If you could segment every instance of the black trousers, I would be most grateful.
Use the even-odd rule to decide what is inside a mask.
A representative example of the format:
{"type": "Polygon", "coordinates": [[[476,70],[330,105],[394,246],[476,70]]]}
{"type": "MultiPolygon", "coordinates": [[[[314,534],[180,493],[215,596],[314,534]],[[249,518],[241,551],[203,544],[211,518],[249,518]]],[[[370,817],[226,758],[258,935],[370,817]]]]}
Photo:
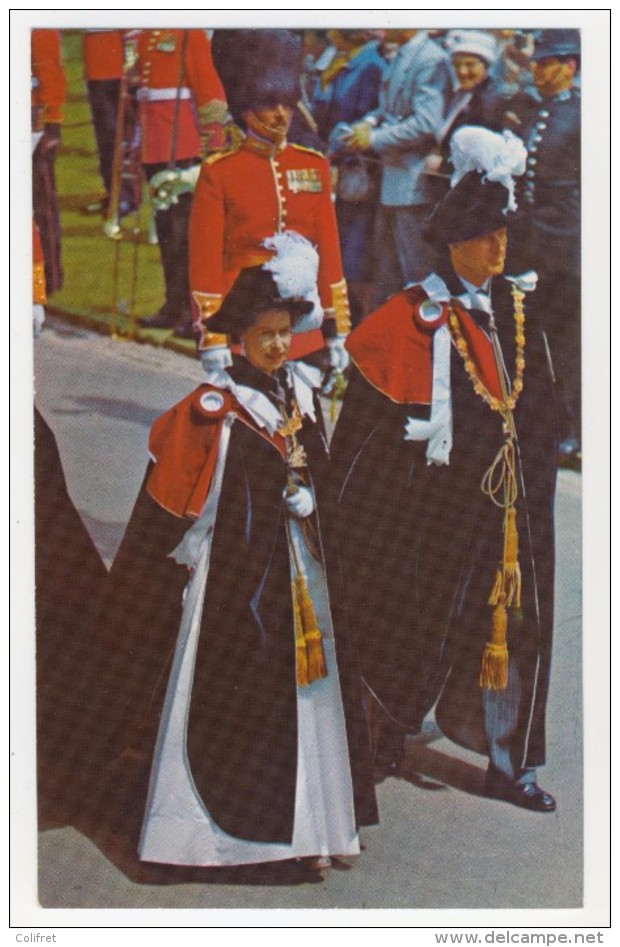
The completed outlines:
{"type": "MultiPolygon", "coordinates": [[[[100,173],[108,199],[112,189],[112,180],[116,137],[119,109],[120,79],[92,80],[87,82],[87,92],[97,147],[100,173]]],[[[135,209],[139,202],[140,183],[127,180],[121,182],[120,199],[120,209],[122,215],[135,209]]],[[[135,110],[135,104],[130,107],[135,110]]],[[[126,116],[126,129],[128,116],[126,116]]]]}
{"type": "Polygon", "coordinates": [[[87,82],[87,90],[89,103],[98,153],[100,173],[106,193],[110,195],[119,100],[120,82],[118,78],[108,80],[92,80],[87,82]]]}
{"type": "MultiPolygon", "coordinates": [[[[180,196],[177,204],[173,204],[166,210],[155,212],[155,222],[165,283],[165,301],[162,309],[170,320],[170,324],[191,323],[192,317],[189,281],[189,222],[192,199],[190,192],[180,196]]],[[[148,181],[156,173],[166,168],[166,164],[146,164],[144,168],[148,181]]],[[[198,158],[177,162],[178,167],[190,166],[198,162],[198,158]]]]}

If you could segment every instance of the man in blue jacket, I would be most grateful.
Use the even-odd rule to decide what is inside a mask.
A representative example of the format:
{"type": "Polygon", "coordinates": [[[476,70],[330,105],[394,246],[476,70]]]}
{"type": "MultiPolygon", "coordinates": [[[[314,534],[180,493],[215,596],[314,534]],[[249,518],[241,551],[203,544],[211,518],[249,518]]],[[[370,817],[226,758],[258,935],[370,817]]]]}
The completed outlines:
{"type": "Polygon", "coordinates": [[[347,144],[348,149],[354,152],[374,151],[380,156],[382,167],[381,193],[375,232],[375,247],[380,248],[381,265],[375,272],[375,287],[377,304],[410,282],[420,280],[437,266],[436,251],[423,234],[423,225],[434,201],[428,176],[424,173],[425,159],[434,147],[434,133],[442,118],[452,83],[448,55],[424,30],[386,30],[386,41],[400,46],[388,68],[380,94],[379,107],[353,126],[347,144]]]}

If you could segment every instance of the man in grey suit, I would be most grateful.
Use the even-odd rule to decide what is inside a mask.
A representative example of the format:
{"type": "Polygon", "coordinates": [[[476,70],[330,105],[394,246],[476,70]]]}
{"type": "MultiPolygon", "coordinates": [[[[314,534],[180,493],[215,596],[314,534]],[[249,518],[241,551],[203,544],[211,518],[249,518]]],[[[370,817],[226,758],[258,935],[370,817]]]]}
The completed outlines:
{"type": "Polygon", "coordinates": [[[424,30],[386,30],[385,41],[400,46],[385,74],[379,98],[379,107],[350,128],[346,142],[346,149],[353,152],[373,151],[380,156],[382,167],[381,193],[375,232],[376,261],[375,266],[375,284],[377,305],[410,282],[419,281],[438,267],[437,250],[430,245],[423,233],[423,221],[436,202],[430,177],[424,171],[426,158],[435,145],[434,133],[441,122],[452,82],[448,55],[424,30]]]}

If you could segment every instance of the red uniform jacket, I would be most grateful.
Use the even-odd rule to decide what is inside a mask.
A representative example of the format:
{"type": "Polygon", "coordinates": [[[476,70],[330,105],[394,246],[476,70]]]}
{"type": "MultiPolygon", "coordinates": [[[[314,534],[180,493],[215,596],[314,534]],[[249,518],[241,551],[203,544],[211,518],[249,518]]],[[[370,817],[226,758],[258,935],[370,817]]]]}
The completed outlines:
{"type": "MultiPolygon", "coordinates": [[[[348,322],[348,306],[335,213],[333,206],[328,162],[319,152],[291,143],[280,150],[268,146],[263,150],[257,141],[250,136],[237,152],[216,156],[203,164],[193,201],[190,225],[190,288],[200,308],[202,323],[215,313],[241,269],[265,262],[272,255],[261,246],[266,238],[287,229],[299,233],[315,245],[319,256],[318,289],[322,305],[327,315],[348,322]]],[[[321,347],[323,343],[321,333],[303,333],[305,352],[299,350],[300,335],[296,339],[295,358],[321,347]]],[[[343,334],[349,326],[342,326],[343,334]]]]}
{"type": "Polygon", "coordinates": [[[148,164],[198,157],[200,150],[200,128],[215,120],[208,107],[215,103],[223,109],[226,95],[212,62],[210,42],[205,31],[200,29],[178,30],[157,30],[140,30],[138,42],[138,51],[140,75],[140,120],[142,140],[142,162],[148,164]],[[179,99],[175,150],[172,156],[172,137],[178,89],[179,99]],[[185,46],[183,62],[180,57],[185,46]]]}
{"type": "Polygon", "coordinates": [[[43,29],[33,29],[31,33],[31,74],[32,78],[31,101],[33,112],[33,131],[48,123],[60,123],[62,119],[62,106],[65,102],[67,87],[65,73],[61,62],[60,35],[59,30],[43,29]]]}
{"type": "Polygon", "coordinates": [[[87,81],[95,81],[121,79],[124,61],[123,31],[111,29],[92,29],[84,31],[83,46],[84,74],[87,81]]]}

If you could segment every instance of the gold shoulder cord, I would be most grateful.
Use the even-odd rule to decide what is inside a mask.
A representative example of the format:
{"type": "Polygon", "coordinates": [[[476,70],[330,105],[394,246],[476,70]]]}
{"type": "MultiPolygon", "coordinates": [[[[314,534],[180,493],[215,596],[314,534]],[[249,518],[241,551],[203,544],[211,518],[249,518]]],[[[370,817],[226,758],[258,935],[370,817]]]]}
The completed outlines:
{"type": "Polygon", "coordinates": [[[521,575],[518,557],[518,535],[516,521],[516,504],[518,493],[515,447],[516,430],[514,424],[513,411],[523,386],[525,335],[524,294],[514,283],[512,289],[516,342],[515,373],[510,392],[507,390],[496,328],[492,325],[491,335],[502,394],[501,398],[494,397],[483,384],[460,328],[458,317],[451,306],[449,312],[449,326],[456,346],[475,391],[493,410],[499,412],[503,421],[504,443],[482,478],[481,488],[494,504],[504,510],[503,531],[503,555],[488,602],[493,608],[491,636],[484,649],[480,673],[480,686],[492,690],[504,690],[508,681],[507,608],[521,609],[521,575]]]}
{"type": "MultiPolygon", "coordinates": [[[[292,585],[292,591],[296,652],[296,678],[298,686],[302,687],[327,676],[321,633],[298,551],[292,536],[287,515],[286,520],[287,537],[295,572],[292,585]]],[[[288,472],[288,484],[287,491],[292,495],[298,489],[293,474],[308,465],[305,451],[295,435],[302,425],[302,419],[297,403],[293,400],[291,416],[287,415],[284,405],[280,407],[284,423],[276,430],[285,440],[288,472]]]]}

